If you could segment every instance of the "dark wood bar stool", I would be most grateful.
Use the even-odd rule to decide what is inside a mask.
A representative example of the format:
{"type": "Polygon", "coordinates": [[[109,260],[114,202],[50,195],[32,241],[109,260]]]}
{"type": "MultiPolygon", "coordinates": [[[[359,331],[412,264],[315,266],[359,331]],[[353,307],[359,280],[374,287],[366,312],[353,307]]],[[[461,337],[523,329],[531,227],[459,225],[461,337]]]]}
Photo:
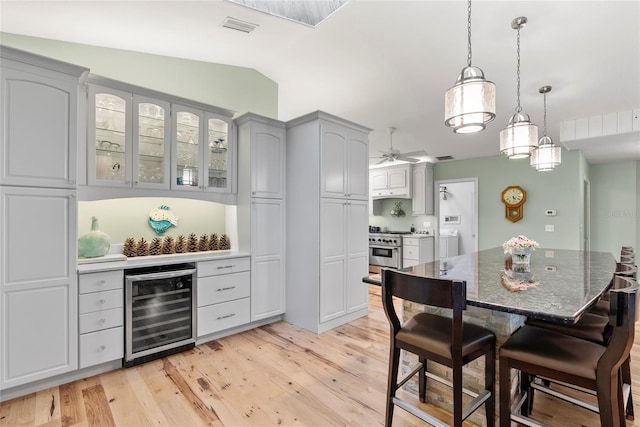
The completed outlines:
{"type": "Polygon", "coordinates": [[[466,308],[466,282],[423,278],[385,268],[382,272],[382,304],[390,324],[390,350],[386,405],[385,427],[391,426],[395,406],[398,406],[432,425],[445,427],[449,425],[408,402],[396,397],[396,391],[413,376],[418,374],[419,400],[424,403],[426,395],[427,359],[452,368],[453,408],[453,426],[461,427],[463,420],[484,404],[487,426],[492,427],[495,423],[495,352],[496,338],[493,332],[485,328],[463,322],[463,312],[466,308]],[[394,308],[393,297],[435,307],[451,309],[452,318],[426,313],[420,313],[402,324],[394,308]],[[485,356],[485,390],[476,394],[463,389],[463,366],[482,356],[485,356]],[[401,349],[410,352],[418,356],[419,362],[404,379],[398,382],[398,375],[401,349]],[[463,408],[462,392],[472,395],[473,399],[463,408]]]}
{"type": "MultiPolygon", "coordinates": [[[[562,324],[533,319],[527,319],[526,324],[551,330],[571,336],[593,342],[604,346],[608,345],[611,332],[609,313],[610,309],[608,307],[606,315],[597,314],[590,312],[584,314],[576,324],[562,324]]],[[[633,402],[631,390],[632,378],[631,380],[630,357],[626,359],[621,367],[622,385],[625,392],[624,406],[627,419],[634,420],[634,415],[633,402]]],[[[631,287],[634,283],[633,279],[622,276],[614,275],[612,290],[631,287]]],[[[601,306],[605,304],[610,307],[610,296],[598,302],[601,306]]],[[[543,382],[543,387],[549,387],[549,382],[543,382]]],[[[533,401],[533,389],[529,403],[531,405],[533,401]]],[[[535,378],[531,378],[530,381],[535,381],[535,378]]]]}
{"type": "Polygon", "coordinates": [[[531,414],[531,406],[529,402],[532,390],[529,380],[531,376],[539,377],[584,391],[592,391],[597,397],[597,406],[591,409],[599,413],[602,427],[621,427],[625,425],[625,416],[622,387],[620,383],[620,368],[629,356],[634,338],[638,285],[633,279],[621,278],[628,286],[610,291],[610,307],[609,324],[611,331],[606,346],[537,326],[525,325],[517,331],[504,343],[499,352],[500,366],[500,427],[509,427],[512,419],[516,421],[527,422],[527,416],[531,414]],[[510,369],[518,369],[521,373],[521,385],[524,395],[513,412],[510,399],[511,381],[510,369]]]}

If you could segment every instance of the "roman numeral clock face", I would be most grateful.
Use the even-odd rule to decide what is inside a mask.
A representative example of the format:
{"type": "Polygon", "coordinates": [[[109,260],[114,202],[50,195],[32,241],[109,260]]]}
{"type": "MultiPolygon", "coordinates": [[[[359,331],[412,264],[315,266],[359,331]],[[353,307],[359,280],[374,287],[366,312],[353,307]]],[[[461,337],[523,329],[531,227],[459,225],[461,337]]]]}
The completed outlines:
{"type": "Polygon", "coordinates": [[[505,206],[505,218],[512,222],[516,222],[523,218],[523,205],[526,200],[526,191],[522,188],[518,186],[509,186],[503,190],[501,199],[505,206]]]}

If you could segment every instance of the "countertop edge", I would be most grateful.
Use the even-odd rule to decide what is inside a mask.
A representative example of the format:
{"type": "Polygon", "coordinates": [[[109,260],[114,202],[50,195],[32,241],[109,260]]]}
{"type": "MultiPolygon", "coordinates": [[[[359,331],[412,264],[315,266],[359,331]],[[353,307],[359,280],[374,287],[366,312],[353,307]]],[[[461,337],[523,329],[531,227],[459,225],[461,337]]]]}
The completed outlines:
{"type": "Polygon", "coordinates": [[[225,251],[217,251],[195,252],[176,254],[145,256],[128,258],[121,255],[107,255],[104,257],[96,258],[95,262],[88,262],[84,261],[76,267],[79,274],[85,273],[105,271],[125,269],[186,262],[197,262],[224,259],[230,259],[250,256],[250,252],[223,250],[225,251]]]}

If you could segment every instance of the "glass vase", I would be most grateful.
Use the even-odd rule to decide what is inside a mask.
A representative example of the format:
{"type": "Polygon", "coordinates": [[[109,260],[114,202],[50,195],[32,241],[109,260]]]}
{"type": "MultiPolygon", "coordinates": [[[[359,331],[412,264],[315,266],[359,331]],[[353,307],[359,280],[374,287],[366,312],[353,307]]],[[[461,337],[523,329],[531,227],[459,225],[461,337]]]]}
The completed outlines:
{"type": "Polygon", "coordinates": [[[532,250],[531,248],[525,248],[523,249],[513,249],[511,253],[512,261],[513,264],[530,264],[530,258],[532,250]]]}

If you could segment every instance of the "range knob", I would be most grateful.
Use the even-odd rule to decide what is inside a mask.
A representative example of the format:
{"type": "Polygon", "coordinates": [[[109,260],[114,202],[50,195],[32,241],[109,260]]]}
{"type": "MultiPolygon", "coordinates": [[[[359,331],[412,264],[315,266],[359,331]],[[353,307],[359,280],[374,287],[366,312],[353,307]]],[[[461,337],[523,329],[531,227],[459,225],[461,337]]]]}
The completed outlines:
{"type": "Polygon", "coordinates": [[[393,243],[396,244],[397,242],[396,238],[395,240],[394,238],[393,243]]]}

